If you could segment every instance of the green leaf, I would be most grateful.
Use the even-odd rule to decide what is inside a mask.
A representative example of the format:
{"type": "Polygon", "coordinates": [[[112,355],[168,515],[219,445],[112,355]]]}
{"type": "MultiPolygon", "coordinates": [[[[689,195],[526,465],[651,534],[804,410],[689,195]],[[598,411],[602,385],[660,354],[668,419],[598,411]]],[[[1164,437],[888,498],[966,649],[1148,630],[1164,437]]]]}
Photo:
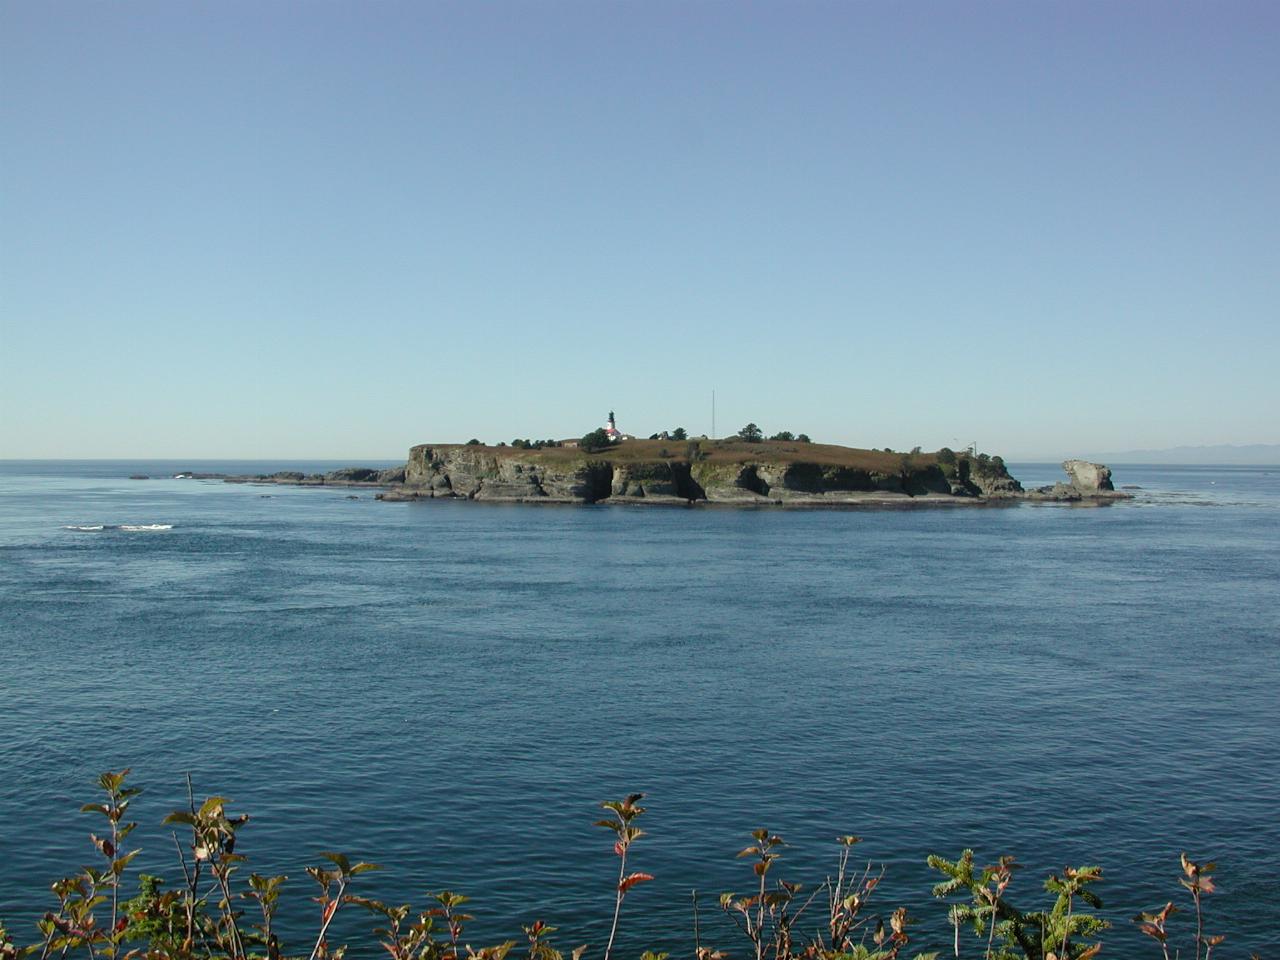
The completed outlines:
{"type": "Polygon", "coordinates": [[[117,876],[121,875],[129,863],[137,856],[140,851],[138,848],[112,861],[112,872],[117,876]]]}
{"type": "Polygon", "coordinates": [[[329,860],[336,865],[343,874],[349,874],[351,869],[349,859],[345,854],[334,852],[321,852],[320,856],[329,860]]]}
{"type": "Polygon", "coordinates": [[[198,816],[202,819],[220,811],[229,802],[227,798],[218,796],[213,796],[206,799],[199,809],[198,816]]]}

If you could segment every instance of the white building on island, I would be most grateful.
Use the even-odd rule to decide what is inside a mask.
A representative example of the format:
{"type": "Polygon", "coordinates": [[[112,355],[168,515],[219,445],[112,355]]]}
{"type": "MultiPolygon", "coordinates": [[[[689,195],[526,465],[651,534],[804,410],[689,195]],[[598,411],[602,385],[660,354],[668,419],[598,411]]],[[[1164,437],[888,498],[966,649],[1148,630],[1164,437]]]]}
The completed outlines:
{"type": "Polygon", "coordinates": [[[604,428],[606,434],[611,441],[619,441],[623,439],[623,435],[616,427],[615,413],[611,410],[608,415],[608,418],[604,428]]]}
{"type": "Polygon", "coordinates": [[[609,413],[607,421],[603,429],[606,434],[612,442],[620,442],[626,440],[632,440],[637,439],[632,435],[623,433],[617,429],[615,415],[612,409],[609,413]]]}

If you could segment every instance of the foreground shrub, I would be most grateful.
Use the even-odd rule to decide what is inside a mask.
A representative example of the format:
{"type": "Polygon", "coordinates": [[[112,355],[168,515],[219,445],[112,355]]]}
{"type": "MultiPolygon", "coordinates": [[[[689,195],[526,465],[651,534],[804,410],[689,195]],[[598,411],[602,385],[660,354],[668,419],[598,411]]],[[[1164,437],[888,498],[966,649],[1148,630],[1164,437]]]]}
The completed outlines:
{"type": "MultiPolygon", "coordinates": [[[[125,879],[138,850],[122,850],[135,825],[125,819],[136,788],[125,786],[128,770],[101,774],[97,782],[105,798],[81,809],[105,818],[104,836],[90,835],[100,861],[50,885],[57,904],[38,923],[40,941],[20,948],[0,922],[0,960],[67,958],[78,953],[92,960],[284,960],[285,950],[272,927],[287,876],[243,875],[247,858],[236,846],[249,815],[230,815],[226,798],[214,795],[197,804],[188,777],[188,808],[171,813],[163,822],[187,828],[189,840],[176,843],[182,885],[166,891],[159,877],[141,872],[134,897],[120,899],[125,879]]],[[[753,879],[748,894],[723,893],[718,906],[743,935],[746,956],[767,960],[905,960],[913,921],[904,907],[872,909],[871,902],[885,870],[851,865],[851,854],[860,837],[840,836],[835,875],[810,890],[775,875],[786,845],[782,837],[760,828],[738,856],[748,861],[753,879]]],[[[947,918],[954,930],[950,953],[989,960],[1087,960],[1099,954],[1108,922],[1087,911],[1103,906],[1093,887],[1104,879],[1098,866],[1068,867],[1044,880],[1043,888],[1052,898],[1046,909],[1025,911],[1012,904],[1008,893],[1019,865],[1009,856],[980,867],[969,849],[954,861],[930,855],[928,865],[943,875],[932,894],[948,904],[947,918]]],[[[288,957],[311,960],[341,960],[348,948],[330,943],[329,932],[340,910],[356,908],[374,916],[371,938],[395,960],[505,960],[518,943],[514,940],[475,949],[463,939],[466,924],[474,918],[460,909],[468,898],[449,890],[432,893],[423,909],[381,902],[356,892],[359,877],[380,867],[327,851],[323,864],[306,867],[319,910],[314,941],[288,957]]],[[[628,891],[655,877],[629,868],[631,849],[646,833],[635,824],[645,811],[638,793],[602,805],[609,815],[596,824],[612,832],[618,871],[608,940],[599,958],[611,960],[628,891]]],[[[1182,885],[1191,893],[1196,927],[1189,939],[1197,960],[1209,960],[1224,936],[1204,933],[1204,898],[1215,891],[1213,863],[1199,864],[1182,855],[1182,885]]],[[[1165,959],[1171,958],[1170,917],[1179,910],[1171,901],[1160,910],[1137,916],[1138,929],[1158,943],[1165,959]]],[[[556,930],[537,919],[523,928],[527,960],[565,960],[550,938],[556,930]]],[[[696,890],[693,896],[695,960],[728,960],[730,953],[702,943],[696,890]]],[[[598,956],[584,944],[571,951],[571,960],[598,956]]],[[[667,960],[668,954],[645,952],[639,960],[667,960]]],[[[914,960],[936,960],[940,953],[913,953],[914,960]]]]}

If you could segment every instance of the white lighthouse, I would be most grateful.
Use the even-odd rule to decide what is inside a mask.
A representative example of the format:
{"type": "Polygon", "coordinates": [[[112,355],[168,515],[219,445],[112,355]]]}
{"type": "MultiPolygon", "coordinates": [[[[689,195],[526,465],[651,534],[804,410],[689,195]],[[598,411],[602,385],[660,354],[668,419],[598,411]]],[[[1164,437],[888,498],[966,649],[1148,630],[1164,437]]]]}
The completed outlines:
{"type": "Polygon", "coordinates": [[[610,440],[616,442],[624,438],[624,436],[616,427],[615,413],[611,410],[608,415],[607,423],[604,428],[606,434],[610,440]]]}

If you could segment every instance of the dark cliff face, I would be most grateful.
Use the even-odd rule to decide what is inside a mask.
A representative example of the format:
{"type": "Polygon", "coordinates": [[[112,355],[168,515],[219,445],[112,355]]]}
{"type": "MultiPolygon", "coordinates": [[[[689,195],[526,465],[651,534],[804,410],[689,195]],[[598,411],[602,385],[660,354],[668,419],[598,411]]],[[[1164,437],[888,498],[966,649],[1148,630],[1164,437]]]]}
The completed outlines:
{"type": "Polygon", "coordinates": [[[976,496],[992,499],[999,499],[1020,496],[1023,491],[1022,485],[1008,473],[1002,459],[997,457],[987,458],[983,457],[975,458],[966,457],[957,461],[956,479],[976,496]]]}
{"type": "Polygon", "coordinates": [[[1017,495],[1022,488],[998,459],[961,457],[942,465],[931,455],[905,455],[814,446],[815,459],[804,459],[805,448],[779,450],[768,444],[743,449],[692,445],[679,451],[687,456],[671,456],[666,447],[649,452],[641,443],[629,444],[595,453],[565,448],[538,451],[455,445],[421,445],[413,447],[404,471],[404,488],[393,497],[449,497],[491,501],[589,503],[610,500],[615,502],[840,504],[916,498],[990,498],[1017,495]],[[863,458],[864,466],[830,461],[838,457],[831,450],[863,458]]]}
{"type": "Polygon", "coordinates": [[[613,471],[609,463],[586,456],[564,464],[548,464],[534,454],[519,456],[505,451],[500,454],[486,448],[420,445],[411,449],[405,472],[405,485],[422,491],[422,495],[505,501],[594,502],[609,497],[612,491],[613,471]]]}

